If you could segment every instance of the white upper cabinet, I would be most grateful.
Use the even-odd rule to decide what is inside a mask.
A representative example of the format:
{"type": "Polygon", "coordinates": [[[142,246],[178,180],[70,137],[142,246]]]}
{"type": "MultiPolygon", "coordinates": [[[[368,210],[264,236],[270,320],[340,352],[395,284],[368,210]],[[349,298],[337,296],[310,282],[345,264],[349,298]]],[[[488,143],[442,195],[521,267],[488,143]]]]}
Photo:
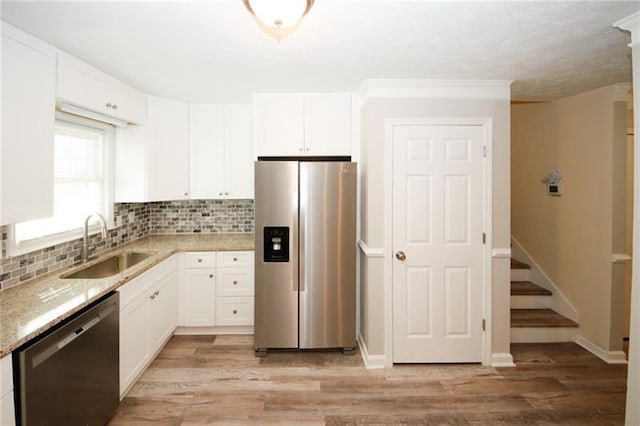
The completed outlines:
{"type": "Polygon", "coordinates": [[[224,183],[224,120],[223,107],[219,105],[189,104],[189,115],[190,193],[192,198],[197,199],[220,198],[225,190],[224,183]]]}
{"type": "Polygon", "coordinates": [[[56,96],[60,102],[80,107],[84,109],[132,123],[141,124],[146,121],[146,104],[144,94],[90,65],[62,52],[58,52],[57,77],[57,91],[56,96]]]}
{"type": "Polygon", "coordinates": [[[255,138],[258,156],[347,156],[351,154],[351,97],[347,94],[255,94],[253,99],[255,127],[255,138]]]}
{"type": "Polygon", "coordinates": [[[149,96],[147,100],[147,122],[143,125],[116,129],[115,160],[115,202],[138,202],[189,199],[189,156],[188,152],[189,134],[188,104],[149,96]]]}
{"type": "Polygon", "coordinates": [[[50,216],[53,212],[53,161],[55,109],[55,49],[2,21],[1,62],[1,106],[0,167],[0,225],[13,223],[50,216]]]}
{"type": "Polygon", "coordinates": [[[254,154],[252,132],[252,114],[250,105],[216,105],[190,104],[189,109],[190,173],[190,199],[246,199],[253,198],[253,164],[254,154]]]}

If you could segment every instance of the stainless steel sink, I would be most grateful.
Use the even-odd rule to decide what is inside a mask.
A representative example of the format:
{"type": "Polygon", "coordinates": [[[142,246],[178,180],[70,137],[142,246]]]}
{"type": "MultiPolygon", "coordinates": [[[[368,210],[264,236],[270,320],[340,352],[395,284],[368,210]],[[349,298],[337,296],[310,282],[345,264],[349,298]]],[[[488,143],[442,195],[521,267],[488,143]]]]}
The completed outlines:
{"type": "Polygon", "coordinates": [[[61,278],[70,279],[93,279],[106,278],[118,274],[151,256],[155,254],[155,252],[125,252],[120,254],[109,257],[97,263],[74,272],[62,275],[61,278]]]}

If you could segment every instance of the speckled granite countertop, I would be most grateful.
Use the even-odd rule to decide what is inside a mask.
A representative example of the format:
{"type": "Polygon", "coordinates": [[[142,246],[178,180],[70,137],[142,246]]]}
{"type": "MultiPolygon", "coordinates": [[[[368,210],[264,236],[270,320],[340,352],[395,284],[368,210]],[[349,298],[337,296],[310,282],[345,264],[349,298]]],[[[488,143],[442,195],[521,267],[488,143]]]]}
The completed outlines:
{"type": "Polygon", "coordinates": [[[152,235],[131,242],[108,252],[102,253],[98,259],[86,264],[59,270],[0,292],[0,357],[8,354],[16,348],[62,321],[89,304],[155,265],[176,253],[190,251],[245,251],[254,249],[254,233],[239,234],[173,235],[152,235]],[[108,257],[126,251],[151,251],[156,253],[121,273],[108,278],[96,279],[62,279],[60,276],[100,261],[108,257]]]}

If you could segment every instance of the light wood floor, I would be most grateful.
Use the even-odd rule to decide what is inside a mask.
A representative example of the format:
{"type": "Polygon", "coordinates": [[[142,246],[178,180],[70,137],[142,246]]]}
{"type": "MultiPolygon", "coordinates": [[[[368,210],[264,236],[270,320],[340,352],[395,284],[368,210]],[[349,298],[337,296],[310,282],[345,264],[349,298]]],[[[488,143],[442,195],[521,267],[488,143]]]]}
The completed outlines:
{"type": "Polygon", "coordinates": [[[623,424],[626,386],[626,366],[608,365],[573,343],[549,344],[519,344],[511,346],[517,368],[494,368],[477,365],[401,365],[385,370],[366,370],[358,353],[352,356],[335,353],[271,353],[265,358],[254,358],[251,336],[174,336],[122,402],[109,425],[183,425],[228,424],[318,424],[322,425],[369,424],[506,425],[534,424],[605,425],[623,424]]]}

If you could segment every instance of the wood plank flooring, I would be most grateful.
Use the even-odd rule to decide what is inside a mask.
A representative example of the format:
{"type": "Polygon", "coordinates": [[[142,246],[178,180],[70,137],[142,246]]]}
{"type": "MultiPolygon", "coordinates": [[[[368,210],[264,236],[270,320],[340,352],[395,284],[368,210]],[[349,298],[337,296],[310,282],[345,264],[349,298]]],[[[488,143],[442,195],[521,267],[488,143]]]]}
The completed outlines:
{"type": "Polygon", "coordinates": [[[402,424],[431,425],[518,425],[545,424],[588,425],[620,425],[624,423],[626,383],[626,366],[607,364],[573,343],[547,344],[515,344],[511,346],[517,368],[494,368],[474,365],[398,365],[386,370],[365,370],[359,354],[345,356],[340,352],[291,352],[269,353],[266,358],[254,358],[251,336],[174,336],[122,402],[109,426],[238,424],[319,425],[398,425],[402,424]]]}

